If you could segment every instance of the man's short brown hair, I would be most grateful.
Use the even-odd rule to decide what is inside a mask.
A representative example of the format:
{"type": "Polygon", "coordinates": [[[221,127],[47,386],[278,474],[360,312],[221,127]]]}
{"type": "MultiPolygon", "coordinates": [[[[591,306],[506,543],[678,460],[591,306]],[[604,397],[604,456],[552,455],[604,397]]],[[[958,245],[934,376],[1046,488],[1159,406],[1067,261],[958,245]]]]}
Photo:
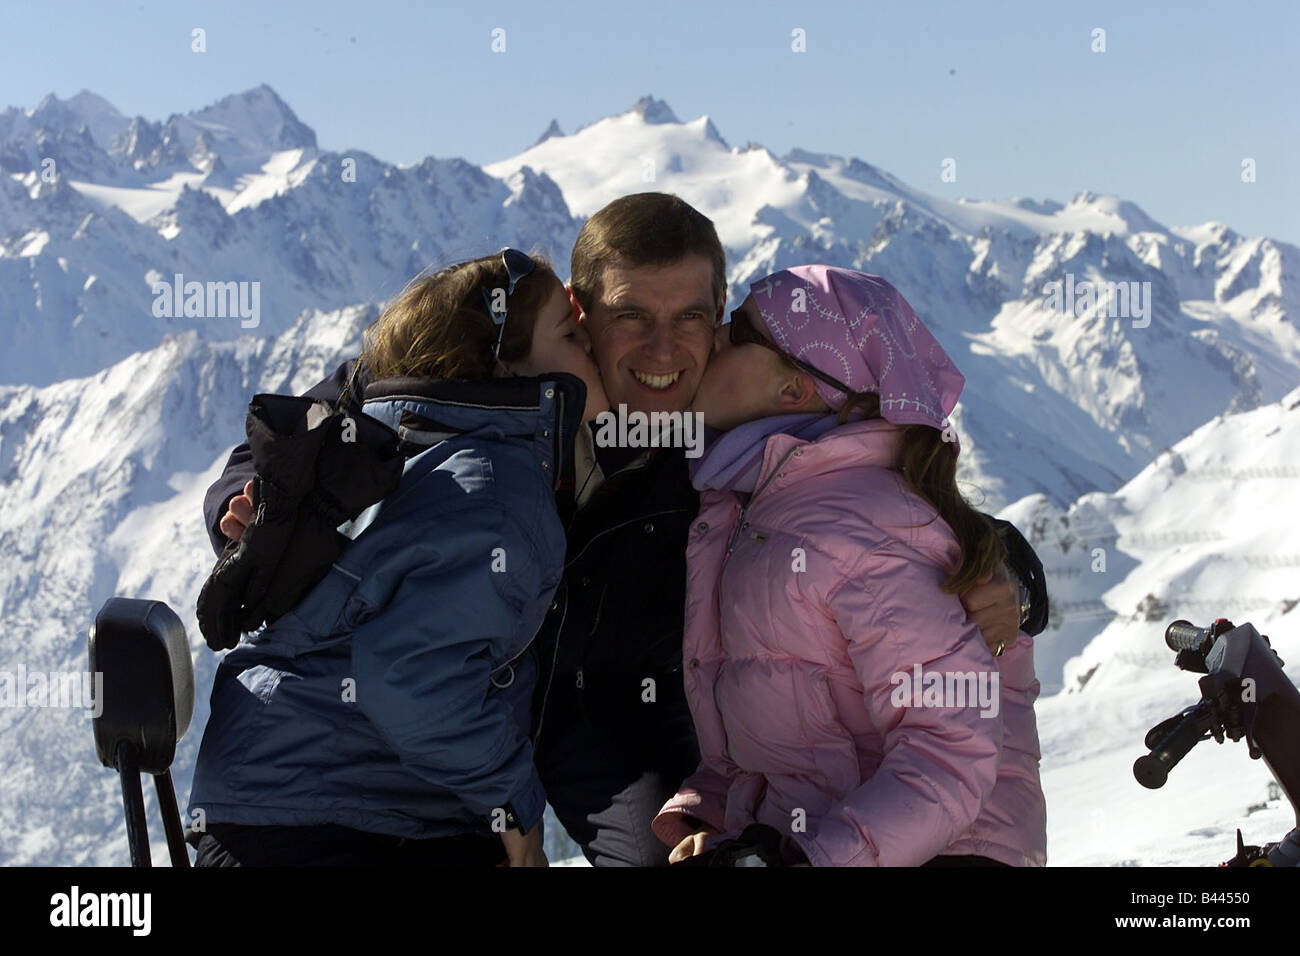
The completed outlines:
{"type": "Polygon", "coordinates": [[[692,255],[704,256],[712,264],[714,305],[718,307],[725,301],[726,288],[725,255],[712,221],[677,196],[657,191],[624,196],[609,203],[589,218],[580,231],[572,251],[571,264],[571,283],[579,304],[589,313],[602,292],[601,283],[605,267],[611,265],[629,268],[670,265],[692,255]]]}

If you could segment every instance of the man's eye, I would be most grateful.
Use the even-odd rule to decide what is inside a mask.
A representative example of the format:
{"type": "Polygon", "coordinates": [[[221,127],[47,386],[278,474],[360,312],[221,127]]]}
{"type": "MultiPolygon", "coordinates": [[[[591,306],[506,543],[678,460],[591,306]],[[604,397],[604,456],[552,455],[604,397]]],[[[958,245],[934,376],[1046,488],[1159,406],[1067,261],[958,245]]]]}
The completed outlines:
{"type": "Polygon", "coordinates": [[[619,313],[618,318],[626,318],[634,319],[640,317],[640,313],[632,312],[619,313]]]}

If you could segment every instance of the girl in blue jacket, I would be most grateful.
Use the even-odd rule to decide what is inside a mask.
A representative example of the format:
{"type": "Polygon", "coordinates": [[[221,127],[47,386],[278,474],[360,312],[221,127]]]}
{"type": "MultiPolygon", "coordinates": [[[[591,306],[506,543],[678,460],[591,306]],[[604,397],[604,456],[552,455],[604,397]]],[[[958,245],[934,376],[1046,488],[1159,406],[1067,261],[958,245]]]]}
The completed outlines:
{"type": "Polygon", "coordinates": [[[530,706],[537,670],[528,648],[562,575],[565,546],[555,495],[570,485],[575,431],[608,406],[588,342],[561,281],[543,259],[507,249],[500,255],[463,262],[411,282],[368,331],[361,361],[366,381],[363,411],[398,432],[408,461],[397,489],[342,530],[352,540],[324,579],[291,611],[226,654],[218,669],[191,791],[189,840],[197,846],[197,865],[499,865],[545,865],[540,826],[545,797],[531,758],[530,706]]]}

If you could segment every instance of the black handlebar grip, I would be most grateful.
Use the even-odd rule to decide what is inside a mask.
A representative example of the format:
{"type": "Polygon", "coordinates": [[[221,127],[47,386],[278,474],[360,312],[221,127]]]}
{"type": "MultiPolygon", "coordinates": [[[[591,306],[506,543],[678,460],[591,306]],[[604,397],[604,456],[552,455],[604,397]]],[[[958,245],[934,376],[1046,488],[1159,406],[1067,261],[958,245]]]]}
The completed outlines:
{"type": "Polygon", "coordinates": [[[1199,628],[1187,621],[1180,619],[1170,624],[1166,630],[1165,637],[1167,646],[1174,651],[1199,651],[1206,639],[1212,636],[1212,630],[1199,628]]]}
{"type": "Polygon", "coordinates": [[[1149,789],[1158,789],[1164,785],[1170,772],[1203,737],[1206,729],[1204,714],[1194,712],[1183,719],[1175,729],[1155,748],[1148,754],[1138,758],[1133,765],[1134,776],[1141,785],[1149,789]]]}

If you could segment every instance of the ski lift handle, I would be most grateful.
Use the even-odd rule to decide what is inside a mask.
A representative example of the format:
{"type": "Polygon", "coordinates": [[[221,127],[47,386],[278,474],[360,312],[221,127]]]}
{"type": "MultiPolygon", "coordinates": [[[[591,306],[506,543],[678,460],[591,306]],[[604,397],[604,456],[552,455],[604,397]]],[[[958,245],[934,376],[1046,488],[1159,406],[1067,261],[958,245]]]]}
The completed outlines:
{"type": "Polygon", "coordinates": [[[1179,619],[1168,625],[1165,635],[1166,644],[1173,651],[1199,651],[1208,639],[1213,638],[1213,628],[1199,628],[1187,621],[1179,619]]]}
{"type": "Polygon", "coordinates": [[[1149,789],[1158,789],[1166,783],[1170,771],[1203,739],[1208,728],[1208,707],[1203,704],[1193,709],[1151,752],[1137,759],[1133,767],[1134,776],[1141,785],[1149,789]]]}

